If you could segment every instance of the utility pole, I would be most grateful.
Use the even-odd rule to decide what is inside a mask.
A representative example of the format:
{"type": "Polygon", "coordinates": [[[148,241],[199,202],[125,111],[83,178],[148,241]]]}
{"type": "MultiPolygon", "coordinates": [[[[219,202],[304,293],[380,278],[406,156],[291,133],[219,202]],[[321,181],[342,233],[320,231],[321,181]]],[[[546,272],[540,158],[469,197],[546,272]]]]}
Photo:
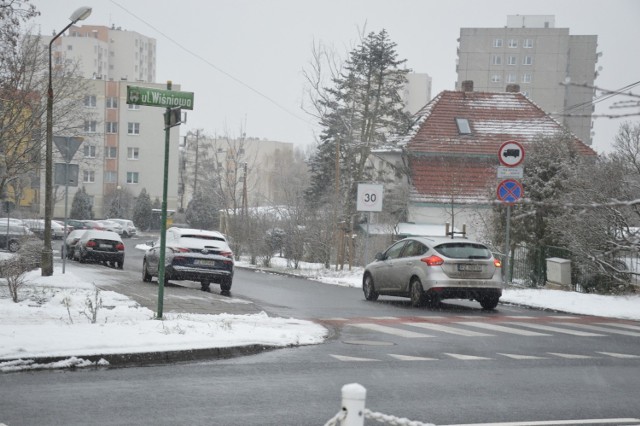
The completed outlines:
{"type": "Polygon", "coordinates": [[[198,174],[198,167],[199,161],[198,163],[199,153],[199,130],[196,131],[195,153],[195,171],[194,178],[193,191],[193,195],[195,196],[197,188],[198,174]]]}

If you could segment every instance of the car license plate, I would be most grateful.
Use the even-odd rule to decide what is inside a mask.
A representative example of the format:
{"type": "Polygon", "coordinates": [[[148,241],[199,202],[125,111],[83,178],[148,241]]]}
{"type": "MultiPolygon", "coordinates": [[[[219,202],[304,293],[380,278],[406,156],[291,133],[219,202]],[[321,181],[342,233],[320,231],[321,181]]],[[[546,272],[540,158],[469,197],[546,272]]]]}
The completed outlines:
{"type": "Polygon", "coordinates": [[[113,246],[110,244],[100,244],[99,247],[103,249],[111,249],[113,246]]]}
{"type": "Polygon", "coordinates": [[[215,260],[203,259],[194,259],[194,265],[205,266],[215,266],[216,263],[215,260]]]}
{"type": "Polygon", "coordinates": [[[458,264],[458,271],[465,272],[481,272],[482,270],[482,265],[470,264],[458,264]]]}

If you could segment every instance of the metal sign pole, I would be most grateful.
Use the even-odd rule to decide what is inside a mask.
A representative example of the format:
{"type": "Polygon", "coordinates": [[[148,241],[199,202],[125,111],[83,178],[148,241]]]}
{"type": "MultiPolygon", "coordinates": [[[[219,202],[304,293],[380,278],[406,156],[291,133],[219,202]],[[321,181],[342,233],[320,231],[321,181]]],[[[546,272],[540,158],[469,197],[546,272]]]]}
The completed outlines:
{"type": "Polygon", "coordinates": [[[506,282],[511,283],[510,260],[510,231],[511,209],[511,205],[509,204],[507,205],[506,220],[506,225],[505,246],[504,253],[505,251],[505,256],[503,264],[503,271],[505,271],[504,277],[506,282]]]}

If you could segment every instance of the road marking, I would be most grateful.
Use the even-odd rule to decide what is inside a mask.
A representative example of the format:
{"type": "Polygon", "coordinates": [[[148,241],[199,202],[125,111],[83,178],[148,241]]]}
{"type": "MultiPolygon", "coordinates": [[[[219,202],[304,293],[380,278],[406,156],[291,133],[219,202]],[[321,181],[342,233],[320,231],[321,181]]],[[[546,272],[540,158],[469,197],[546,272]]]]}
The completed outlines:
{"type": "Polygon", "coordinates": [[[505,353],[499,353],[497,354],[502,355],[513,359],[522,360],[544,359],[548,359],[546,357],[542,357],[529,355],[509,354],[505,353]]]}
{"type": "Polygon", "coordinates": [[[352,326],[368,330],[380,332],[397,336],[401,337],[412,338],[418,338],[435,337],[425,334],[423,334],[401,329],[386,326],[377,324],[365,323],[360,323],[356,324],[349,324],[352,326]]]}
{"type": "Polygon", "coordinates": [[[348,321],[348,319],[344,318],[337,317],[333,318],[327,318],[321,320],[328,321],[348,321]]]}
{"type": "Polygon", "coordinates": [[[559,353],[547,352],[548,354],[567,359],[589,359],[594,358],[594,357],[586,355],[573,354],[559,353]]]}
{"type": "Polygon", "coordinates": [[[596,352],[598,353],[606,355],[617,358],[628,359],[633,359],[640,358],[640,356],[629,354],[614,353],[608,352],[596,352]]]}
{"type": "Polygon", "coordinates": [[[446,425],[449,426],[548,426],[571,425],[603,424],[614,424],[618,425],[625,424],[635,424],[640,422],[640,419],[634,418],[615,418],[613,419],[586,419],[546,421],[511,422],[495,423],[484,423],[468,424],[446,425]]]}
{"type": "Polygon", "coordinates": [[[604,323],[597,323],[598,325],[602,325],[618,327],[623,328],[640,331],[640,326],[637,326],[629,324],[619,323],[606,322],[604,323]]]}
{"type": "Polygon", "coordinates": [[[594,337],[603,336],[605,335],[574,330],[566,329],[550,326],[538,324],[533,324],[522,322],[512,322],[517,325],[541,330],[554,332],[568,334],[577,336],[588,337],[594,337]]]}
{"type": "Polygon", "coordinates": [[[435,358],[421,357],[404,355],[396,354],[387,354],[390,356],[399,360],[406,361],[433,361],[438,360],[435,358]]]}
{"type": "Polygon", "coordinates": [[[380,361],[376,359],[363,358],[353,357],[338,355],[331,354],[329,355],[341,361],[352,361],[367,362],[380,361]]]}
{"type": "Polygon", "coordinates": [[[572,327],[576,327],[581,328],[613,334],[618,334],[637,337],[640,337],[640,332],[634,332],[625,330],[621,330],[610,328],[601,327],[592,325],[572,323],[560,323],[560,324],[572,327]]]}
{"type": "Polygon", "coordinates": [[[492,358],[481,357],[468,355],[451,353],[445,353],[443,354],[454,358],[460,360],[491,360],[492,358]]]}
{"type": "Polygon", "coordinates": [[[400,318],[393,316],[376,316],[374,317],[368,317],[375,320],[397,320],[400,318]]]}
{"type": "Polygon", "coordinates": [[[524,330],[492,324],[488,324],[477,322],[460,322],[460,324],[496,331],[512,334],[520,335],[525,336],[550,336],[546,334],[524,330]]]}
{"type": "Polygon", "coordinates": [[[504,318],[524,319],[535,319],[536,317],[531,316],[513,315],[505,315],[504,318]]]}
{"type": "Polygon", "coordinates": [[[493,335],[467,330],[446,326],[438,324],[426,323],[403,323],[406,325],[442,332],[452,334],[466,336],[493,336],[493,335]]]}

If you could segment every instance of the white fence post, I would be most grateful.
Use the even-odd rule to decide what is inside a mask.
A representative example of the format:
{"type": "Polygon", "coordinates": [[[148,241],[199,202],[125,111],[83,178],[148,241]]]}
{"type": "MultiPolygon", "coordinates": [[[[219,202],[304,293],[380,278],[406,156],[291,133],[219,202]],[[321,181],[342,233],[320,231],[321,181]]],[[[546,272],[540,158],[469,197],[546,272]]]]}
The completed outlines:
{"type": "Polygon", "coordinates": [[[342,422],[342,426],[364,426],[364,416],[366,393],[366,389],[361,385],[357,383],[353,383],[342,386],[342,407],[346,412],[346,416],[342,422]]]}

